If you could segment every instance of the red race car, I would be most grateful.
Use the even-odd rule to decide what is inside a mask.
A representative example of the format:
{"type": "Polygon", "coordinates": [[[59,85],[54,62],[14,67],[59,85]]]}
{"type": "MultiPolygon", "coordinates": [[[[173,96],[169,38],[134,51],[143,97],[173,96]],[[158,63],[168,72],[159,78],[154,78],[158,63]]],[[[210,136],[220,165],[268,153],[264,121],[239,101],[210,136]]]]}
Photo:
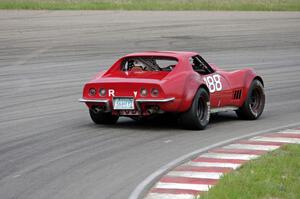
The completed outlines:
{"type": "Polygon", "coordinates": [[[115,124],[120,116],[126,116],[134,119],[145,118],[159,114],[168,113],[175,113],[183,126],[188,129],[204,129],[210,121],[210,114],[223,111],[235,111],[240,118],[252,120],[257,119],[263,112],[265,101],[264,84],[262,78],[255,73],[253,69],[249,68],[228,72],[223,70],[212,64],[208,64],[198,53],[192,52],[158,51],[145,52],[129,54],[121,58],[106,71],[99,72],[92,80],[85,84],[83,91],[83,97],[79,101],[84,103],[88,106],[91,118],[96,124],[115,124]]]}

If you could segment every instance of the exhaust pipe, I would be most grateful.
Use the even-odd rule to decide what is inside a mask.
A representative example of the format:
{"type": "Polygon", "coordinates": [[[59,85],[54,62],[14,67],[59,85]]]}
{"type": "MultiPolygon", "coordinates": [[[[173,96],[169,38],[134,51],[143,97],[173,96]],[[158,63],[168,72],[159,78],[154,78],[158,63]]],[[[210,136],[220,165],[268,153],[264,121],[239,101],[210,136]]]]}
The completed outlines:
{"type": "Polygon", "coordinates": [[[151,115],[152,114],[155,112],[153,109],[149,109],[148,108],[147,113],[151,115]]]}
{"type": "Polygon", "coordinates": [[[159,106],[151,106],[147,111],[148,114],[151,114],[158,113],[160,109],[159,106]]]}
{"type": "Polygon", "coordinates": [[[94,106],[91,108],[94,113],[96,114],[104,111],[104,107],[98,106],[94,106]]]}

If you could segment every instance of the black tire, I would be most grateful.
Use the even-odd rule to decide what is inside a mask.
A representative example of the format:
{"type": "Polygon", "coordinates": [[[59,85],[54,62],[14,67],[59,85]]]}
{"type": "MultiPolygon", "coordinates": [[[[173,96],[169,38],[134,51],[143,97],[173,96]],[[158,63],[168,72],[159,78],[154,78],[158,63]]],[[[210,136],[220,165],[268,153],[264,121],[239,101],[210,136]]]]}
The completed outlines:
{"type": "Polygon", "coordinates": [[[265,103],[265,96],[264,87],[262,83],[258,80],[256,78],[251,84],[251,85],[249,89],[247,97],[242,107],[239,108],[236,112],[239,118],[249,120],[254,120],[260,117],[264,109],[265,103]]]}
{"type": "Polygon", "coordinates": [[[193,100],[192,104],[190,108],[187,112],[182,113],[180,116],[180,121],[184,128],[194,130],[201,130],[205,129],[209,122],[210,114],[210,100],[208,92],[203,88],[200,88],[197,92],[193,100]]]}
{"type": "Polygon", "coordinates": [[[115,124],[117,121],[119,117],[120,116],[112,115],[111,113],[107,113],[99,112],[98,113],[90,109],[89,111],[91,119],[92,119],[94,123],[99,124],[115,124]]]}

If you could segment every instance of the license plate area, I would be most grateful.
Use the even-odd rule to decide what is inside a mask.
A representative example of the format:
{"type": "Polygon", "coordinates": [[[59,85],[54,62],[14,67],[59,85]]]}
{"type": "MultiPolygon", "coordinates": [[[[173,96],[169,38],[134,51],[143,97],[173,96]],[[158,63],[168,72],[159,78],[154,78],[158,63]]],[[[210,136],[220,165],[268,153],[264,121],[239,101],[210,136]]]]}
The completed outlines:
{"type": "Polygon", "coordinates": [[[121,97],[117,97],[113,98],[113,109],[116,110],[134,110],[134,100],[133,98],[121,97]]]}

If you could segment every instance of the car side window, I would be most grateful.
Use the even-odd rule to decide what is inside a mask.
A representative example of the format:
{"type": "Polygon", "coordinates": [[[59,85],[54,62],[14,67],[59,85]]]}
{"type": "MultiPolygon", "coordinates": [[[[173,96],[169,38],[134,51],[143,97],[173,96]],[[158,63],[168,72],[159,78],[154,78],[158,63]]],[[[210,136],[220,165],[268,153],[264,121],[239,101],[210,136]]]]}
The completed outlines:
{"type": "Polygon", "coordinates": [[[209,65],[201,56],[197,55],[195,56],[194,56],[190,58],[190,62],[192,66],[194,71],[198,72],[198,73],[203,75],[210,74],[214,72],[212,68],[209,65]]]}

